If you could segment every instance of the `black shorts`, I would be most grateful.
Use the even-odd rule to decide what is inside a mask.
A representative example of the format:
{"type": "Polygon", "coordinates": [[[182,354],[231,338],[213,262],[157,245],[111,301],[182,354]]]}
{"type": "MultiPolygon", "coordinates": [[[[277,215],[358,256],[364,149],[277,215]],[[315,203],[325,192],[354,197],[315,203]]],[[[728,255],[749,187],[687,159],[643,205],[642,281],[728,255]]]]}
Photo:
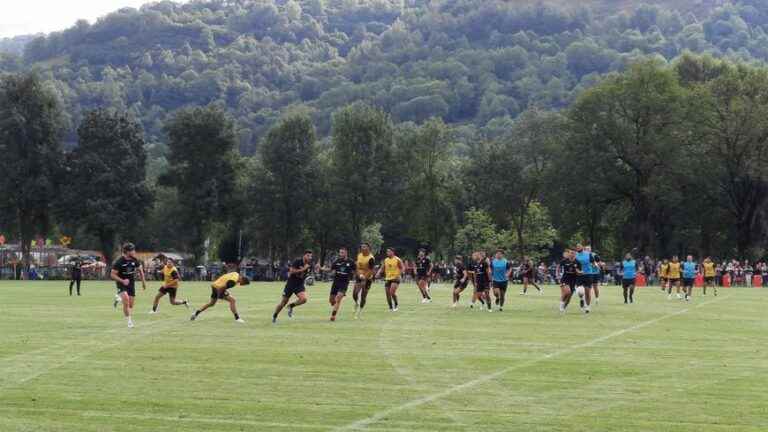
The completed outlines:
{"type": "Polygon", "coordinates": [[[423,280],[425,281],[429,281],[430,277],[429,275],[423,274],[417,274],[416,277],[419,282],[423,280]]]}
{"type": "Polygon", "coordinates": [[[586,288],[591,287],[593,280],[592,275],[584,274],[578,276],[577,284],[586,288]]]}
{"type": "Polygon", "coordinates": [[[713,276],[711,277],[705,277],[705,283],[710,284],[714,284],[715,282],[715,277],[713,276]]]}
{"type": "Polygon", "coordinates": [[[362,278],[358,276],[356,279],[356,284],[364,285],[365,289],[370,289],[372,285],[373,280],[371,279],[366,278],[362,278]]]}
{"type": "Polygon", "coordinates": [[[462,289],[462,290],[467,288],[469,281],[468,279],[463,282],[462,282],[461,279],[457,280],[456,280],[454,284],[454,289],[462,289]]]}
{"type": "Polygon", "coordinates": [[[297,295],[306,291],[305,285],[302,283],[298,285],[294,285],[289,282],[286,285],[283,292],[283,297],[290,297],[293,295],[297,295]]]}
{"type": "Polygon", "coordinates": [[[625,288],[629,288],[630,286],[634,286],[636,282],[636,279],[634,278],[630,278],[632,279],[622,279],[622,287],[625,288]]]}
{"type": "Polygon", "coordinates": [[[566,274],[562,276],[561,281],[561,285],[570,287],[571,292],[574,292],[578,281],[578,275],[572,274],[566,274]]]}
{"type": "Polygon", "coordinates": [[[493,281],[492,285],[494,289],[500,289],[498,290],[506,291],[508,287],[508,281],[493,281]]]}
{"type": "Polygon", "coordinates": [[[224,289],[225,290],[220,290],[212,287],[211,290],[211,299],[215,299],[215,300],[228,298],[229,294],[228,290],[224,289]]]}
{"type": "Polygon", "coordinates": [[[398,286],[401,282],[401,281],[398,277],[397,279],[387,280],[385,280],[385,288],[391,288],[389,287],[393,284],[398,284],[398,286]]]}
{"type": "Polygon", "coordinates": [[[176,297],[177,293],[177,287],[166,287],[164,286],[159,289],[159,293],[163,294],[167,294],[172,297],[176,297]]]}
{"type": "Polygon", "coordinates": [[[117,288],[118,294],[125,292],[130,297],[135,297],[135,284],[132,280],[127,287],[119,283],[117,283],[117,288]]]}
{"type": "Polygon", "coordinates": [[[346,295],[347,289],[348,291],[349,281],[334,281],[331,287],[330,296],[336,296],[339,294],[346,295]]]}
{"type": "Polygon", "coordinates": [[[476,285],[475,286],[475,292],[482,292],[490,290],[489,286],[488,281],[482,280],[484,281],[477,281],[476,285]]]}
{"type": "Polygon", "coordinates": [[[668,278],[668,282],[671,284],[679,284],[680,282],[680,278],[668,278]]]}
{"type": "Polygon", "coordinates": [[[693,278],[684,278],[683,281],[683,286],[686,287],[693,287],[694,285],[695,279],[693,278]]]}

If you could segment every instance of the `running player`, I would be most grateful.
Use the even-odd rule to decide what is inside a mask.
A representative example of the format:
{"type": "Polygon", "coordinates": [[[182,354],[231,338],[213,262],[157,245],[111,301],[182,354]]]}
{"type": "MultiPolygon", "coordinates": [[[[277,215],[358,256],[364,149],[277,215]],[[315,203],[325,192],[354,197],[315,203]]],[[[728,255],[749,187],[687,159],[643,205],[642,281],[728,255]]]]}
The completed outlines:
{"type": "Polygon", "coordinates": [[[685,300],[690,301],[691,299],[692,291],[696,276],[698,272],[698,265],[693,259],[693,255],[688,255],[685,262],[683,264],[683,282],[685,294],[685,300]]]}
{"type": "Polygon", "coordinates": [[[504,251],[501,249],[496,249],[495,256],[491,263],[492,283],[496,304],[501,312],[503,310],[508,283],[512,270],[511,265],[505,257],[504,259],[504,251]]]}
{"type": "Polygon", "coordinates": [[[426,256],[426,252],[422,249],[420,249],[415,263],[416,276],[417,284],[422,296],[422,303],[431,303],[431,297],[429,291],[430,276],[433,272],[433,265],[430,259],[426,256]]]}
{"type": "Polygon", "coordinates": [[[681,265],[679,258],[675,255],[672,260],[669,264],[668,275],[668,299],[672,299],[672,287],[675,286],[676,288],[676,294],[678,299],[682,299],[680,291],[681,265]]]}
{"type": "Polygon", "coordinates": [[[275,324],[280,313],[287,305],[289,318],[293,318],[293,312],[294,308],[302,305],[307,302],[305,283],[306,278],[310,273],[313,266],[312,262],[313,254],[312,250],[305,250],[303,256],[297,259],[289,266],[288,277],[281,299],[274,312],[271,320],[275,324]],[[295,295],[297,300],[289,304],[289,299],[295,295]]]}
{"type": "Polygon", "coordinates": [[[239,315],[236,306],[236,298],[229,293],[229,290],[239,285],[242,286],[248,285],[250,282],[248,278],[239,274],[237,264],[231,263],[226,265],[228,272],[224,274],[214,281],[211,286],[211,294],[209,302],[202,306],[201,308],[196,310],[190,318],[191,321],[195,321],[199,315],[209,308],[214,306],[220,300],[226,300],[229,304],[230,310],[233,314],[235,321],[239,323],[246,323],[239,315]]]}
{"type": "Polygon", "coordinates": [[[461,255],[457,255],[454,259],[454,270],[455,278],[452,307],[454,308],[458,305],[461,293],[467,288],[469,281],[469,273],[464,263],[463,257],[461,255]]]}
{"type": "Polygon", "coordinates": [[[538,291],[540,295],[543,294],[542,289],[536,284],[535,279],[535,273],[536,269],[531,258],[523,257],[522,272],[523,285],[523,289],[519,295],[527,295],[528,286],[529,284],[534,286],[538,291]]]}
{"type": "Polygon", "coordinates": [[[382,273],[384,274],[386,298],[390,311],[395,312],[399,311],[399,305],[397,295],[397,290],[401,281],[402,276],[405,269],[403,262],[395,253],[394,248],[387,248],[386,251],[387,256],[384,260],[384,264],[378,271],[376,278],[380,277],[382,273]]]}
{"type": "Polygon", "coordinates": [[[176,300],[178,288],[179,288],[180,276],[174,262],[171,258],[166,258],[164,266],[161,271],[163,276],[163,283],[154,299],[153,305],[150,314],[156,313],[157,311],[160,299],[167,294],[171,305],[183,305],[189,308],[188,300],[176,300]]]}
{"type": "Polygon", "coordinates": [[[573,294],[576,290],[579,275],[581,274],[581,264],[576,258],[575,252],[568,248],[563,254],[563,258],[560,263],[561,278],[560,282],[561,288],[561,299],[559,309],[561,313],[565,313],[573,294]]]}
{"type": "Polygon", "coordinates": [[[589,274],[591,278],[592,282],[593,299],[595,304],[599,304],[599,285],[601,281],[601,271],[602,267],[600,258],[597,254],[593,252],[591,246],[584,246],[584,250],[591,254],[591,263],[589,269],[589,274]]]}
{"type": "Polygon", "coordinates": [[[715,284],[716,270],[714,262],[712,261],[710,257],[706,257],[703,262],[704,283],[703,290],[703,295],[706,296],[708,286],[712,288],[716,297],[717,295],[717,288],[715,284]]]}
{"type": "Polygon", "coordinates": [[[355,302],[355,318],[358,318],[366,304],[367,296],[373,282],[375,271],[375,260],[371,252],[369,243],[362,243],[356,261],[356,280],[353,292],[353,299],[355,302]]]}
{"type": "Polygon", "coordinates": [[[623,290],[624,304],[629,304],[634,302],[633,298],[635,289],[637,269],[637,263],[630,253],[627,253],[624,260],[621,264],[622,274],[622,286],[623,290]]]}
{"type": "Polygon", "coordinates": [[[135,300],[135,283],[137,272],[142,283],[143,290],[146,290],[146,281],[144,271],[141,263],[135,256],[135,246],[131,243],[125,243],[122,248],[122,256],[114,262],[112,268],[110,276],[112,280],[116,282],[119,298],[122,302],[124,315],[127,320],[127,324],[129,328],[133,328],[132,312],[135,300]]]}
{"type": "Polygon", "coordinates": [[[592,275],[590,273],[592,267],[594,263],[594,258],[593,254],[580,244],[577,244],[576,249],[577,251],[576,258],[580,263],[582,271],[581,275],[579,276],[577,286],[582,288],[584,292],[584,298],[581,300],[580,305],[582,309],[585,313],[590,313],[591,305],[591,289],[593,281],[592,275]]]}
{"type": "Polygon", "coordinates": [[[669,262],[667,259],[663,259],[662,263],[660,265],[659,271],[661,290],[662,292],[666,291],[669,281],[669,262]]]}
{"type": "Polygon", "coordinates": [[[343,299],[345,296],[352,276],[355,272],[356,266],[355,262],[348,258],[348,252],[346,248],[339,248],[339,256],[329,268],[324,268],[325,271],[334,271],[334,277],[330,293],[329,300],[332,309],[330,321],[335,321],[343,299]]]}
{"type": "Polygon", "coordinates": [[[490,289],[491,271],[490,264],[487,259],[484,252],[476,252],[474,265],[473,267],[475,292],[473,301],[470,307],[473,308],[476,300],[480,300],[482,304],[485,303],[489,312],[492,312],[492,305],[490,295],[490,289]]]}

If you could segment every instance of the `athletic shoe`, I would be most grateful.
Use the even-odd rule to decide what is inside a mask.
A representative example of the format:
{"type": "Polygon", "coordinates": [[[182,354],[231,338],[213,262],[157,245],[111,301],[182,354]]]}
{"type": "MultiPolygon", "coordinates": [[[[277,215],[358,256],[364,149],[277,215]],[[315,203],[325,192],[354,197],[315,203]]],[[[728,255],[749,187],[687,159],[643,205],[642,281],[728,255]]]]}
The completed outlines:
{"type": "Polygon", "coordinates": [[[428,303],[428,299],[424,298],[423,298],[421,302],[423,304],[424,304],[428,303]]]}
{"type": "Polygon", "coordinates": [[[356,301],[354,304],[354,313],[356,317],[357,314],[359,309],[359,305],[356,301]]]}
{"type": "Polygon", "coordinates": [[[293,316],[293,311],[294,307],[290,305],[288,305],[288,309],[287,314],[289,318],[292,318],[293,316]]]}
{"type": "Polygon", "coordinates": [[[685,299],[686,302],[690,302],[690,296],[686,296],[685,299]]]}
{"type": "Polygon", "coordinates": [[[453,302],[455,303],[452,303],[451,307],[453,308],[457,308],[458,304],[459,303],[453,302]]]}
{"type": "Polygon", "coordinates": [[[335,322],[336,321],[336,317],[332,315],[331,317],[330,315],[330,320],[331,322],[335,322]]]}
{"type": "Polygon", "coordinates": [[[134,324],[132,320],[128,320],[127,327],[130,328],[134,328],[134,324]]]}
{"type": "Polygon", "coordinates": [[[151,310],[147,313],[150,314],[155,314],[158,312],[154,310],[151,310]]]}
{"type": "Polygon", "coordinates": [[[668,300],[671,300],[672,298],[672,294],[668,294],[668,300]]]}
{"type": "Polygon", "coordinates": [[[676,295],[678,299],[682,299],[682,295],[678,293],[677,295],[676,293],[676,295]]]}
{"type": "Polygon", "coordinates": [[[494,311],[492,310],[494,309],[490,308],[488,309],[487,309],[489,313],[492,312],[494,311]]]}
{"type": "Polygon", "coordinates": [[[277,315],[273,315],[272,319],[272,323],[275,324],[277,323],[277,315]]]}
{"type": "Polygon", "coordinates": [[[198,315],[193,313],[190,318],[190,321],[195,321],[197,317],[197,316],[198,315]]]}
{"type": "Polygon", "coordinates": [[[239,318],[235,320],[238,323],[245,323],[245,320],[241,319],[243,318],[239,318]]]}
{"type": "Polygon", "coordinates": [[[503,307],[499,307],[498,311],[499,309],[499,312],[503,312],[503,307]]]}
{"type": "Polygon", "coordinates": [[[540,290],[539,291],[539,295],[543,295],[543,289],[542,289],[540,290]]]}
{"type": "Polygon", "coordinates": [[[117,309],[117,306],[120,301],[120,297],[116,295],[114,300],[113,307],[115,309],[117,309]]]}
{"type": "Polygon", "coordinates": [[[599,304],[599,297],[596,297],[595,300],[595,305],[599,304]]]}
{"type": "Polygon", "coordinates": [[[526,295],[526,292],[522,291],[518,294],[522,296],[526,295]]]}
{"type": "Polygon", "coordinates": [[[430,298],[425,299],[428,301],[425,303],[430,304],[432,303],[432,299],[430,298]]]}
{"type": "Polygon", "coordinates": [[[397,307],[396,305],[392,310],[393,312],[397,312],[399,309],[398,305],[397,307]]]}

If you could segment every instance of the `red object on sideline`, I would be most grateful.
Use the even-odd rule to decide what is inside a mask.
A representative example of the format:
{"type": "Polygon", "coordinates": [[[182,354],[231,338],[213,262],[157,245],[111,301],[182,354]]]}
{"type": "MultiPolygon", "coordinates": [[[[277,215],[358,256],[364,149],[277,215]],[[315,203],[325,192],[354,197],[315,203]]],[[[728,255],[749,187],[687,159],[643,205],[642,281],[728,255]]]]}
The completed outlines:
{"type": "Polygon", "coordinates": [[[636,287],[645,287],[647,282],[646,278],[644,274],[640,273],[636,275],[636,278],[635,283],[636,287]]]}
{"type": "Polygon", "coordinates": [[[752,279],[752,286],[756,288],[762,288],[763,280],[762,276],[760,275],[754,275],[752,279]]]}
{"type": "Polygon", "coordinates": [[[697,287],[703,287],[704,285],[704,279],[703,275],[699,274],[695,277],[694,284],[694,286],[697,287]]]}
{"type": "Polygon", "coordinates": [[[724,274],[722,277],[722,286],[726,288],[732,287],[731,286],[731,279],[729,274],[724,274]]]}

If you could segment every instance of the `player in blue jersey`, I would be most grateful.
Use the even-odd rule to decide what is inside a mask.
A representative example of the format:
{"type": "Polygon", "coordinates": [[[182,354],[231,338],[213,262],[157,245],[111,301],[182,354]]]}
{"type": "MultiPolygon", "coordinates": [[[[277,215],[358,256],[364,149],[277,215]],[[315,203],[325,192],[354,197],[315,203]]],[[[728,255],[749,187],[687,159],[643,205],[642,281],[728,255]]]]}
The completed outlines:
{"type": "Polygon", "coordinates": [[[578,292],[581,297],[582,295],[581,291],[583,291],[583,297],[580,301],[581,308],[586,313],[590,313],[591,303],[591,290],[593,281],[593,277],[589,272],[594,263],[594,255],[579,243],[576,247],[576,258],[579,262],[583,273],[579,276],[577,286],[581,288],[578,292]]]}
{"type": "Polygon", "coordinates": [[[499,311],[503,311],[506,293],[511,272],[511,265],[508,260],[504,256],[504,251],[501,249],[497,249],[493,260],[491,260],[491,270],[493,291],[499,311]]]}
{"type": "Polygon", "coordinates": [[[591,254],[591,264],[589,268],[588,268],[592,283],[591,288],[592,293],[591,294],[594,300],[594,304],[599,304],[599,286],[601,279],[601,259],[597,254],[593,252],[591,246],[588,245],[584,247],[584,250],[591,254]]]}
{"type": "Polygon", "coordinates": [[[685,294],[685,300],[690,301],[692,293],[692,290],[698,270],[698,265],[693,259],[693,255],[688,255],[682,269],[683,283],[685,294]]]}
{"type": "Polygon", "coordinates": [[[634,302],[634,295],[637,272],[637,264],[631,254],[627,253],[624,260],[621,264],[622,276],[622,286],[623,290],[624,304],[629,304],[634,302]]]}

